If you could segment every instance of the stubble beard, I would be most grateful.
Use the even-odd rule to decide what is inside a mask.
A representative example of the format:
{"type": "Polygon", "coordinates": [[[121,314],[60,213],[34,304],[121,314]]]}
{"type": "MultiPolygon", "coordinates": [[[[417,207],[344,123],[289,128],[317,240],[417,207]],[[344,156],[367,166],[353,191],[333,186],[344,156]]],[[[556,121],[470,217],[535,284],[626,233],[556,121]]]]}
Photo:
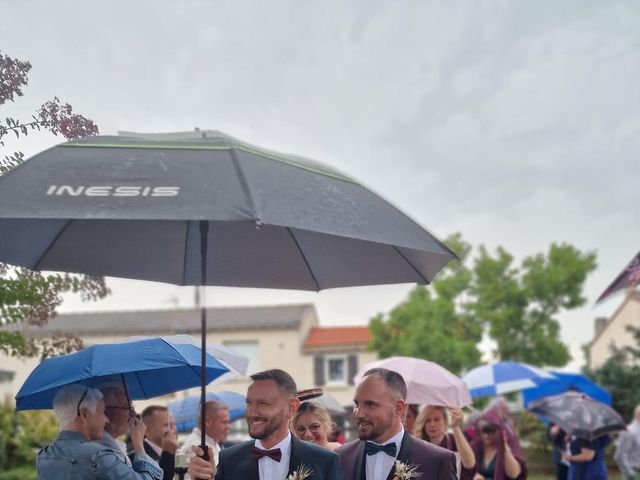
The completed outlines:
{"type": "Polygon", "coordinates": [[[277,431],[281,425],[285,417],[281,414],[275,414],[271,419],[267,419],[261,418],[260,419],[266,422],[260,426],[256,426],[258,430],[252,430],[251,420],[248,426],[249,428],[249,434],[253,439],[262,440],[267,438],[277,431]]]}
{"type": "Polygon", "coordinates": [[[391,420],[383,423],[375,424],[371,422],[367,422],[369,431],[365,432],[358,430],[359,439],[367,441],[374,441],[384,435],[390,428],[392,424],[391,420]]]}

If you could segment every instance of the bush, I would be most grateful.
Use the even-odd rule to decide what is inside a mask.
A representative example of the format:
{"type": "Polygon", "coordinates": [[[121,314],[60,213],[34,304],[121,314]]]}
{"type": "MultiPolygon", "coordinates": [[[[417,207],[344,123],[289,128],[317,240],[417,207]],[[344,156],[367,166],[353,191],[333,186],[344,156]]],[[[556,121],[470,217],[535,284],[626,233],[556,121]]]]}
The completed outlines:
{"type": "MultiPolygon", "coordinates": [[[[13,469],[25,468],[29,471],[35,468],[35,459],[37,451],[54,440],[57,435],[57,422],[52,411],[32,411],[16,412],[12,401],[8,400],[0,404],[0,471],[4,475],[13,469]]],[[[0,480],[6,478],[0,475],[0,480]]]]}
{"type": "Polygon", "coordinates": [[[0,480],[37,480],[37,475],[36,470],[34,466],[27,466],[23,466],[0,473],[0,480]]]}

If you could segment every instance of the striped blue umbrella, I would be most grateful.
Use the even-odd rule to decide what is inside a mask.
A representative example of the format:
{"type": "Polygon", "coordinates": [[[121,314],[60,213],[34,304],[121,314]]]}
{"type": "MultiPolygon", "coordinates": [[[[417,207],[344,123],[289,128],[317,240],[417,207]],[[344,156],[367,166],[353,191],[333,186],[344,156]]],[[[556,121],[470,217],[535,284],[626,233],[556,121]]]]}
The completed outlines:
{"type": "Polygon", "coordinates": [[[577,373],[557,371],[552,370],[551,373],[556,376],[558,380],[544,383],[535,388],[529,389],[523,392],[523,402],[526,409],[532,401],[546,396],[557,395],[572,390],[584,393],[597,400],[607,405],[611,406],[612,400],[610,392],[584,375],[577,373]]]}
{"type": "Polygon", "coordinates": [[[511,392],[524,390],[536,387],[545,382],[556,379],[556,376],[551,373],[536,367],[523,363],[506,361],[477,367],[471,370],[462,376],[462,380],[466,383],[473,398],[485,396],[494,396],[511,392]]]}
{"type": "MultiPolygon", "coordinates": [[[[189,431],[195,427],[201,399],[200,394],[187,397],[183,399],[173,401],[167,404],[167,407],[174,416],[178,432],[189,431]]],[[[245,415],[246,407],[245,396],[236,392],[226,391],[221,392],[206,392],[206,401],[215,400],[227,405],[229,409],[230,420],[233,421],[245,415]]]]}

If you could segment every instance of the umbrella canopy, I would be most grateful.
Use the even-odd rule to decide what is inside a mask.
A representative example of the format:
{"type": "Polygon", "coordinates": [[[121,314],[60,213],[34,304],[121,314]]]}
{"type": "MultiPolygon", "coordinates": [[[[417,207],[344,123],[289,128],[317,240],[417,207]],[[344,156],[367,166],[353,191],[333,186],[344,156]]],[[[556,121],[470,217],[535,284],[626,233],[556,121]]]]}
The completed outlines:
{"type": "Polygon", "coordinates": [[[408,357],[393,357],[369,363],[362,368],[354,378],[354,382],[359,382],[366,371],[372,368],[385,368],[401,374],[407,385],[407,403],[435,405],[453,407],[461,407],[471,404],[472,400],[467,387],[462,380],[438,364],[426,360],[408,357]]]}
{"type": "Polygon", "coordinates": [[[68,142],[42,152],[0,178],[0,261],[37,270],[63,271],[158,281],[180,285],[209,285],[317,290],[336,287],[396,283],[428,283],[456,255],[441,242],[393,206],[346,175],[312,161],[261,149],[215,131],[202,138],[98,136],[68,142]],[[203,280],[201,266],[208,272],[203,280]],[[202,249],[209,253],[203,260],[202,249]]]}
{"type": "Polygon", "coordinates": [[[332,395],[325,393],[321,387],[314,387],[314,388],[302,390],[297,392],[297,397],[301,402],[312,401],[324,407],[330,414],[339,415],[345,415],[345,408],[332,395]]]}
{"type": "MultiPolygon", "coordinates": [[[[0,178],[0,261],[37,270],[53,270],[165,282],[180,285],[207,285],[318,290],[327,288],[378,284],[405,283],[427,284],[456,254],[399,210],[348,176],[308,159],[265,150],[215,131],[190,134],[103,136],[75,140],[44,151],[0,178]]],[[[206,347],[206,310],[201,308],[202,352],[206,347]]]]}
{"type": "Polygon", "coordinates": [[[594,382],[584,375],[577,373],[564,372],[551,370],[550,373],[554,375],[557,379],[549,382],[545,382],[536,387],[525,390],[522,392],[525,409],[533,401],[539,398],[563,393],[567,391],[574,390],[584,393],[597,400],[610,406],[612,401],[610,392],[594,382]]]}
{"type": "MultiPolygon", "coordinates": [[[[200,405],[200,395],[193,395],[182,399],[173,401],[168,403],[167,407],[174,416],[177,430],[180,432],[188,431],[195,428],[200,405]]],[[[206,392],[206,401],[215,400],[224,404],[229,408],[229,412],[230,422],[245,416],[246,404],[245,396],[235,392],[227,391],[220,392],[206,392]]]]}
{"type": "MultiPolygon", "coordinates": [[[[46,359],[36,367],[27,379],[16,396],[17,410],[40,409],[51,409],[54,394],[63,386],[76,383],[95,387],[112,382],[123,382],[131,399],[145,399],[201,385],[201,349],[194,344],[182,343],[173,344],[160,338],[142,340],[103,344],[97,344],[74,353],[46,359]]],[[[227,372],[228,368],[211,355],[206,355],[206,375],[205,382],[209,383],[227,372]]]]}
{"type": "Polygon", "coordinates": [[[345,408],[340,404],[336,398],[331,395],[327,393],[323,393],[322,395],[310,401],[312,401],[324,407],[330,414],[335,415],[345,415],[345,408]]]}
{"type": "Polygon", "coordinates": [[[576,392],[568,392],[560,395],[544,397],[534,401],[530,405],[528,410],[547,419],[561,427],[568,434],[591,440],[605,434],[625,429],[627,427],[618,413],[610,407],[584,394],[576,392]]]}
{"type": "Polygon", "coordinates": [[[554,375],[546,371],[524,363],[514,362],[500,362],[492,364],[485,365],[474,368],[461,377],[468,387],[472,397],[490,396],[494,396],[510,392],[523,390],[536,387],[544,382],[557,379],[554,375]]]}
{"type": "MultiPolygon", "coordinates": [[[[218,385],[234,379],[246,376],[249,359],[222,345],[213,343],[207,343],[206,350],[207,354],[215,358],[229,370],[218,377],[208,384],[209,386],[218,385]]],[[[172,344],[188,344],[200,348],[200,343],[189,335],[182,334],[167,336],[158,337],[172,344]]],[[[144,336],[131,336],[127,341],[143,340],[153,338],[144,336]]]]}

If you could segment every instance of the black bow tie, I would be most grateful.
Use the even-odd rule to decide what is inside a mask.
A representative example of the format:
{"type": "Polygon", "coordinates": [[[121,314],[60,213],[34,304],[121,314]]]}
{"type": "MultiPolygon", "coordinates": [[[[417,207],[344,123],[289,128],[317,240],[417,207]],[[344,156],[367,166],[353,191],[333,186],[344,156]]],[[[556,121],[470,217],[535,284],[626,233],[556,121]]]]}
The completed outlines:
{"type": "Polygon", "coordinates": [[[282,455],[281,450],[278,448],[270,450],[264,450],[253,446],[251,452],[253,457],[258,460],[261,458],[266,456],[276,461],[276,462],[280,462],[282,455]]]}
{"type": "Polygon", "coordinates": [[[383,452],[392,457],[396,458],[397,447],[395,442],[389,443],[384,445],[380,445],[370,442],[366,442],[365,447],[365,453],[368,455],[373,455],[379,452],[383,452]]]}

